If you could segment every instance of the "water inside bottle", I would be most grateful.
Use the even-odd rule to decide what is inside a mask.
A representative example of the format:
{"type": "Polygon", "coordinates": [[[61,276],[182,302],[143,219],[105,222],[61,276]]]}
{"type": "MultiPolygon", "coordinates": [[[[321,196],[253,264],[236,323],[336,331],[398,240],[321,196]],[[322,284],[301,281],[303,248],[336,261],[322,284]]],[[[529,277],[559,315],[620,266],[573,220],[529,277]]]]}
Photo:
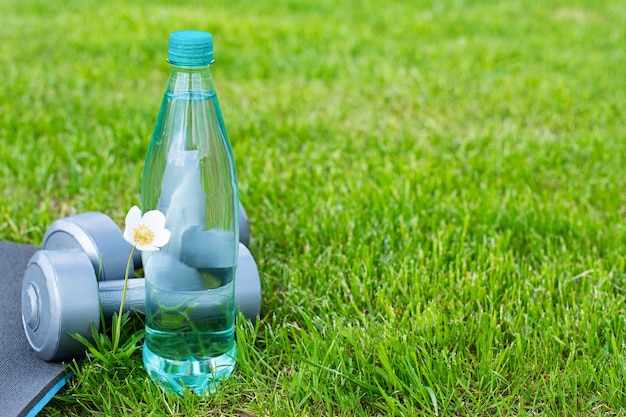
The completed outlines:
{"type": "Polygon", "coordinates": [[[147,322],[146,331],[146,339],[143,351],[144,363],[152,378],[168,390],[180,393],[190,389],[199,394],[212,390],[219,381],[231,374],[234,368],[236,352],[234,340],[234,327],[233,268],[214,269],[198,271],[202,284],[217,287],[192,291],[174,291],[156,287],[146,281],[146,291],[151,301],[146,307],[147,322]]]}

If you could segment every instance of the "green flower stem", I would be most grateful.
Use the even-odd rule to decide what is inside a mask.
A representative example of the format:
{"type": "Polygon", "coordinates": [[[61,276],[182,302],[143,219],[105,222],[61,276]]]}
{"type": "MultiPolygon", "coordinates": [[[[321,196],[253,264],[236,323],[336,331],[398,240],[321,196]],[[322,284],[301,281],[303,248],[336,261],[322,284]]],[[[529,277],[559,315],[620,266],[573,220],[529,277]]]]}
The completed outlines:
{"type": "Polygon", "coordinates": [[[126,268],[124,285],[123,290],[122,297],[116,323],[115,324],[114,332],[113,349],[113,353],[115,353],[119,344],[119,341],[121,333],[121,326],[123,310],[126,295],[127,291],[127,287],[131,263],[133,259],[134,254],[136,250],[136,246],[133,246],[131,253],[130,253],[126,268]]]}

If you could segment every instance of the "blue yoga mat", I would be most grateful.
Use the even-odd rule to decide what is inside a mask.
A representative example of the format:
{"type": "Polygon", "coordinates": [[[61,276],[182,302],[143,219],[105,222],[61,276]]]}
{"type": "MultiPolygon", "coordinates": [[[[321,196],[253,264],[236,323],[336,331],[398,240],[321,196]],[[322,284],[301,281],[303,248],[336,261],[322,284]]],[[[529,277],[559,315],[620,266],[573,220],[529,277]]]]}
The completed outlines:
{"type": "Polygon", "coordinates": [[[62,363],[49,363],[41,360],[31,348],[24,332],[21,317],[21,290],[22,278],[28,261],[38,248],[0,241],[0,414],[7,417],[20,416],[35,416],[45,405],[66,383],[67,376],[62,363]]]}

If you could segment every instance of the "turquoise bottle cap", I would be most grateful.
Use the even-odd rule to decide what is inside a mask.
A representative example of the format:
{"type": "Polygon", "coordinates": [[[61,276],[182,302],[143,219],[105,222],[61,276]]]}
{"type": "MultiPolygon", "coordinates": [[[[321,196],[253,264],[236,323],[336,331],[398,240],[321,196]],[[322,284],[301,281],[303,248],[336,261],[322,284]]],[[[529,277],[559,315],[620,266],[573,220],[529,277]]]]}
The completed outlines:
{"type": "Polygon", "coordinates": [[[170,34],[168,52],[168,62],[172,65],[193,67],[200,66],[205,66],[210,64],[214,61],[213,52],[213,46],[212,35],[207,32],[192,30],[186,30],[182,31],[177,31],[170,34]]]}

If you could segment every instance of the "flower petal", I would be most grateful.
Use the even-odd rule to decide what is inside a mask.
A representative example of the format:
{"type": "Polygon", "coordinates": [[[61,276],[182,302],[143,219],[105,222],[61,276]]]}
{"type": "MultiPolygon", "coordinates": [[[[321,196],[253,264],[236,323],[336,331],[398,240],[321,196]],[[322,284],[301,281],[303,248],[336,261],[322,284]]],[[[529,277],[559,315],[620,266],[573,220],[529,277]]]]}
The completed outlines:
{"type": "Polygon", "coordinates": [[[141,219],[141,222],[146,225],[154,232],[165,228],[165,215],[161,212],[157,210],[152,210],[145,213],[141,219]]]}
{"type": "Polygon", "coordinates": [[[142,251],[142,252],[157,251],[159,250],[159,248],[151,244],[141,245],[142,244],[137,244],[136,249],[142,251]]]}
{"type": "Polygon", "coordinates": [[[165,229],[161,229],[159,230],[155,230],[154,233],[154,237],[152,241],[152,245],[159,248],[165,246],[169,241],[171,236],[171,232],[169,230],[165,229]]]}
{"type": "Polygon", "coordinates": [[[131,207],[126,216],[125,222],[126,226],[135,227],[138,225],[141,220],[141,211],[138,206],[134,205],[136,206],[131,207]]]}
{"type": "Polygon", "coordinates": [[[133,206],[129,211],[126,216],[125,223],[125,228],[123,233],[124,239],[133,245],[135,245],[134,238],[134,229],[140,224],[141,220],[141,212],[138,206],[133,206]]]}

